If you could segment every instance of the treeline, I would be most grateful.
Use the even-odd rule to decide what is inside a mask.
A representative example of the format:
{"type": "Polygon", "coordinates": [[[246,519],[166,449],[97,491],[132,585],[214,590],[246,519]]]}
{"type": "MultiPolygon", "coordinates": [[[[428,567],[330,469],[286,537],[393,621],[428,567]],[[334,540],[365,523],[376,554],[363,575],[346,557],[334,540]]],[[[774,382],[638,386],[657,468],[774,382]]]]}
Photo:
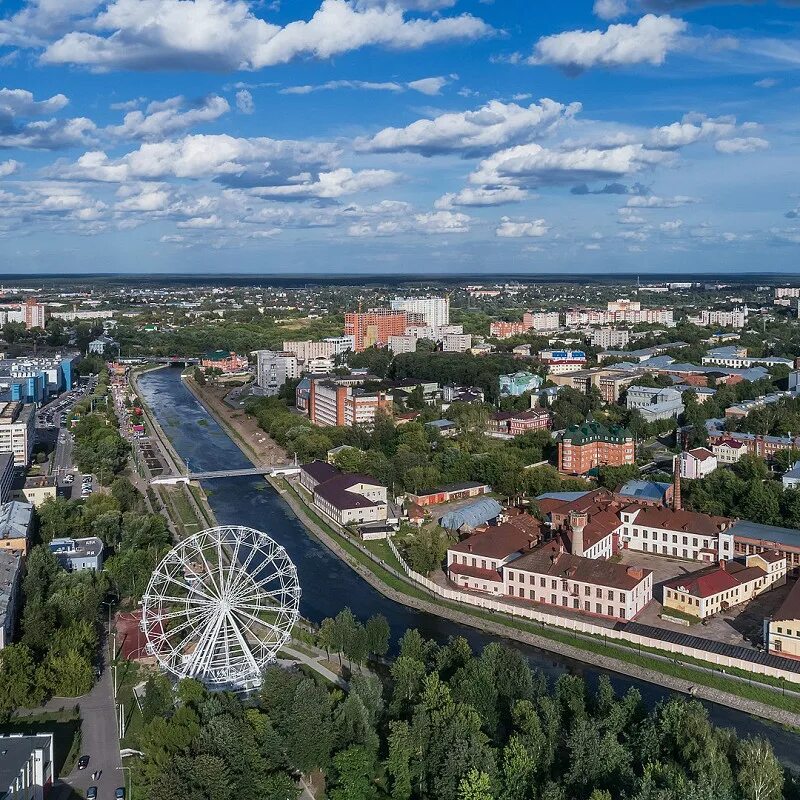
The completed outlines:
{"type": "Polygon", "coordinates": [[[369,474],[387,486],[414,493],[431,490],[444,484],[472,480],[488,483],[500,494],[512,496],[587,487],[586,482],[561,478],[554,468],[524,469],[529,465],[540,461],[552,452],[553,445],[548,432],[529,432],[510,441],[493,440],[483,435],[489,409],[481,405],[453,404],[446,414],[459,426],[461,433],[457,441],[443,437],[433,428],[417,422],[397,426],[387,417],[378,417],[371,431],[358,427],[316,427],[306,418],[291,412],[283,401],[277,398],[262,398],[248,402],[246,410],[256,418],[263,429],[291,455],[296,453],[302,463],[316,458],[325,459],[329,449],[346,444],[355,449],[342,451],[337,457],[337,465],[345,471],[369,474]]]}
{"type": "Polygon", "coordinates": [[[772,479],[764,460],[747,454],[729,469],[719,468],[705,478],[682,482],[682,492],[685,505],[694,510],[706,513],[745,519],[763,524],[795,528],[800,528],[800,489],[784,489],[780,481],[772,479]]]}
{"type": "Polygon", "coordinates": [[[593,693],[581,677],[565,674],[552,684],[517,651],[492,642],[476,658],[466,640],[458,636],[441,648],[412,629],[401,639],[399,655],[384,682],[372,673],[355,673],[347,695],[294,671],[268,667],[259,696],[246,700],[230,694],[209,694],[194,680],[180,682],[175,701],[167,692],[148,689],[145,704],[151,717],[138,744],[146,756],[136,765],[134,794],[154,800],[237,800],[244,797],[277,800],[299,797],[300,791],[290,775],[301,775],[330,800],[613,800],[776,800],[798,796],[767,741],[757,738],[739,739],[733,731],[715,728],[701,703],[673,697],[648,711],[636,687],[617,697],[607,676],[601,676],[593,693]]]}

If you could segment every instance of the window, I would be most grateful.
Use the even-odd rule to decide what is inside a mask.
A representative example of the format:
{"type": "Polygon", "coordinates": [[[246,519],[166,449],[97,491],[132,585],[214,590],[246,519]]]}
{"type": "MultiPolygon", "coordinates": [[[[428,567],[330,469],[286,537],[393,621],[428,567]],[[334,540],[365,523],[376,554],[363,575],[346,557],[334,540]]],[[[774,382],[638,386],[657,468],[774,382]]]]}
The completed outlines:
{"type": "Polygon", "coordinates": [[[562,598],[562,606],[567,607],[568,603],[568,599],[566,596],[562,598]]]}
{"type": "Polygon", "coordinates": [[[611,590],[609,590],[608,593],[608,599],[610,600],[614,600],[614,592],[611,590]]]}
{"type": "Polygon", "coordinates": [[[584,588],[584,594],[588,596],[591,594],[591,590],[589,586],[587,584],[584,588]]]}
{"type": "Polygon", "coordinates": [[[541,578],[540,579],[540,585],[543,589],[546,585],[546,581],[544,577],[543,577],[541,578]]]}
{"type": "Polygon", "coordinates": [[[555,605],[557,601],[556,600],[556,596],[555,594],[551,594],[551,604],[555,605]]]}
{"type": "Polygon", "coordinates": [[[579,601],[576,597],[573,601],[573,606],[575,609],[579,609],[579,601]]]}
{"type": "Polygon", "coordinates": [[[625,619],[626,617],[625,610],[624,608],[620,608],[620,612],[619,614],[620,618],[625,619]]]}
{"type": "Polygon", "coordinates": [[[520,598],[524,598],[524,590],[521,586],[518,591],[518,594],[520,598]]]}
{"type": "Polygon", "coordinates": [[[514,572],[509,570],[508,575],[509,581],[513,581],[514,579],[514,572]]]}
{"type": "Polygon", "coordinates": [[[585,601],[584,604],[584,610],[588,612],[590,612],[591,609],[590,608],[591,605],[589,601],[585,601]]]}
{"type": "Polygon", "coordinates": [[[486,560],[484,559],[482,559],[481,563],[481,567],[485,569],[486,567],[486,560]]]}
{"type": "Polygon", "coordinates": [[[532,589],[530,590],[529,591],[529,596],[530,600],[535,601],[536,599],[536,595],[534,590],[532,589]]]}
{"type": "Polygon", "coordinates": [[[557,589],[557,580],[555,579],[554,578],[551,582],[551,588],[553,589],[557,589]]]}
{"type": "Polygon", "coordinates": [[[529,582],[531,585],[535,585],[535,579],[534,575],[530,574],[529,577],[529,582]]]}
{"type": "Polygon", "coordinates": [[[476,560],[477,559],[473,558],[471,560],[471,565],[472,567],[476,567],[476,560]]]}
{"type": "Polygon", "coordinates": [[[597,588],[596,591],[596,597],[598,598],[602,598],[602,590],[599,588],[597,588]]]}
{"type": "Polygon", "coordinates": [[[612,606],[608,606],[607,608],[608,614],[608,616],[614,616],[614,610],[612,606]]]}
{"type": "Polygon", "coordinates": [[[601,614],[602,614],[602,606],[600,603],[596,603],[596,613],[601,614]]]}

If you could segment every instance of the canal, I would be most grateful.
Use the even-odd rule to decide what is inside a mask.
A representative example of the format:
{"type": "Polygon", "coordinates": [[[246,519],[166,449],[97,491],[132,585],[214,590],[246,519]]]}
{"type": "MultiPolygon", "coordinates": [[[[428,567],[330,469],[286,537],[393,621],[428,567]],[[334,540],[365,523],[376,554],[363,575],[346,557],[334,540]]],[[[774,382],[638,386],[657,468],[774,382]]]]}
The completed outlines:
{"type": "MultiPolygon", "coordinates": [[[[211,506],[220,524],[239,524],[265,531],[285,548],[297,568],[302,591],[300,614],[314,622],[334,616],[347,605],[361,620],[377,613],[383,614],[391,626],[393,645],[408,628],[416,628],[425,636],[443,643],[452,635],[464,636],[476,651],[497,638],[474,629],[410,608],[386,598],[309,534],[277,492],[260,477],[237,477],[210,480],[203,484],[211,506]]],[[[144,374],[138,380],[140,392],[179,454],[194,471],[246,468],[252,465],[234,442],[182,383],[179,369],[169,368],[144,374]]],[[[735,728],[739,736],[762,735],[771,741],[777,756],[790,767],[800,771],[800,736],[731,708],[708,703],[710,715],[715,724],[735,728]]],[[[589,665],[568,659],[510,640],[503,640],[506,644],[523,652],[533,666],[553,678],[566,671],[581,675],[592,685],[601,673],[589,665]]],[[[668,693],[652,684],[609,673],[617,693],[635,685],[650,706],[668,693]]]]}

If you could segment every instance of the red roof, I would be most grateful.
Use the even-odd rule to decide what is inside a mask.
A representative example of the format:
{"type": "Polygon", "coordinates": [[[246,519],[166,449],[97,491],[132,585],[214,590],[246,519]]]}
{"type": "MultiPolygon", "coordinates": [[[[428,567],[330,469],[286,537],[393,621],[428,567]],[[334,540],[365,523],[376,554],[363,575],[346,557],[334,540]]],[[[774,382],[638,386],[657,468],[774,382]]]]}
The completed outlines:
{"type": "Polygon", "coordinates": [[[710,458],[714,458],[714,454],[709,450],[703,447],[700,447],[687,451],[687,454],[692,456],[696,459],[700,461],[704,461],[710,458]]]}
{"type": "Polygon", "coordinates": [[[664,584],[667,588],[678,589],[698,598],[707,598],[735,588],[741,585],[767,576],[764,570],[758,567],[747,567],[735,561],[728,561],[723,565],[717,565],[669,581],[664,584]]]}
{"type": "Polygon", "coordinates": [[[633,504],[623,510],[629,513],[638,512],[634,520],[634,524],[648,527],[709,536],[714,536],[730,527],[733,520],[727,517],[717,516],[683,510],[674,510],[670,508],[661,506],[655,507],[647,507],[633,504]]]}
{"type": "Polygon", "coordinates": [[[515,553],[525,550],[538,543],[540,537],[538,522],[536,526],[529,524],[522,527],[516,522],[521,518],[517,517],[514,523],[507,522],[500,525],[488,528],[482,532],[476,533],[459,543],[452,545],[448,549],[454,552],[487,558],[504,559],[515,553]]]}
{"type": "Polygon", "coordinates": [[[724,438],[717,442],[715,446],[726,446],[733,449],[739,449],[745,446],[744,442],[739,441],[729,438],[724,438]]]}

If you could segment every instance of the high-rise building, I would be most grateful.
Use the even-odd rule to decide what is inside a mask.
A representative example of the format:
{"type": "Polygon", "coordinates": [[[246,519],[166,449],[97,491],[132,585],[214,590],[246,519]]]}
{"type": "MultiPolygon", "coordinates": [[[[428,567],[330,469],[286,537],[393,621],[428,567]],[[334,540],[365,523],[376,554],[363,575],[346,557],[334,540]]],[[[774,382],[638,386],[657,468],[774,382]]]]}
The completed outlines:
{"type": "Polygon", "coordinates": [[[310,381],[308,411],[311,422],[321,426],[341,426],[362,425],[368,427],[373,424],[376,413],[381,410],[391,413],[392,403],[390,396],[382,392],[369,392],[359,387],[335,380],[319,379],[310,381]]]}
{"type": "Polygon", "coordinates": [[[396,311],[403,311],[410,314],[421,314],[426,325],[437,327],[449,324],[449,298],[428,297],[426,298],[394,298],[391,302],[391,310],[396,311]]]}
{"type": "Polygon", "coordinates": [[[24,405],[19,402],[0,402],[0,452],[10,452],[14,454],[15,467],[27,467],[31,458],[34,441],[34,432],[35,422],[34,405],[30,404],[24,405]]]}
{"type": "Polygon", "coordinates": [[[44,328],[46,321],[46,308],[44,304],[38,303],[34,298],[30,298],[25,301],[22,309],[24,316],[24,322],[26,329],[39,328],[44,328]]]}
{"type": "Polygon", "coordinates": [[[408,314],[403,311],[393,311],[385,309],[374,309],[364,313],[345,313],[344,334],[353,338],[355,352],[360,352],[367,348],[374,346],[387,346],[390,336],[400,336],[405,334],[408,321],[408,314]]]}
{"type": "Polygon", "coordinates": [[[268,395],[277,395],[287,380],[297,378],[299,374],[298,361],[296,356],[289,352],[265,350],[258,350],[257,354],[257,384],[262,391],[268,395]]]}
{"type": "Polygon", "coordinates": [[[540,331],[546,331],[559,329],[560,323],[560,316],[558,312],[526,312],[523,316],[523,323],[529,329],[540,331]]]}

